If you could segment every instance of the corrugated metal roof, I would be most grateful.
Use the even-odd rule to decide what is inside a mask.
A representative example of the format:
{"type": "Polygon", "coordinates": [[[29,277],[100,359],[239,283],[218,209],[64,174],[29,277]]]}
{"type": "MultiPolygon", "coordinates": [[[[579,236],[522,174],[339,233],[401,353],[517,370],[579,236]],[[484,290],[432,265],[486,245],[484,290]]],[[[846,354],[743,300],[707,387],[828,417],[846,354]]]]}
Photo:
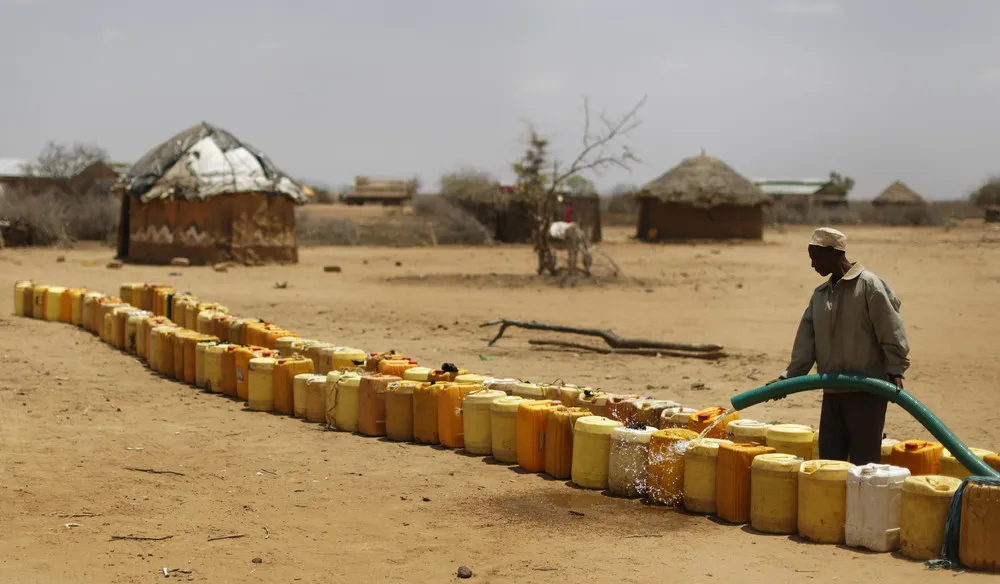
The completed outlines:
{"type": "Polygon", "coordinates": [[[829,179],[810,178],[806,179],[786,179],[757,179],[753,181],[762,191],[772,196],[777,195],[810,195],[814,194],[829,183],[829,179]]]}
{"type": "Polygon", "coordinates": [[[815,193],[822,188],[822,185],[801,185],[769,184],[757,185],[764,192],[770,195],[810,195],[815,193]]]}
{"type": "Polygon", "coordinates": [[[5,177],[18,177],[27,176],[27,174],[24,170],[24,166],[30,163],[30,161],[25,159],[7,158],[0,158],[0,176],[5,177]]]}
{"type": "Polygon", "coordinates": [[[144,155],[122,177],[129,192],[146,200],[176,196],[187,199],[204,199],[218,195],[232,193],[260,192],[284,195],[299,203],[304,203],[308,198],[293,180],[277,169],[263,153],[242,142],[230,133],[206,123],[202,123],[181,132],[144,155]]]}
{"type": "Polygon", "coordinates": [[[823,185],[829,182],[829,178],[757,178],[752,181],[759,185],[762,184],[812,184],[823,185]]]}

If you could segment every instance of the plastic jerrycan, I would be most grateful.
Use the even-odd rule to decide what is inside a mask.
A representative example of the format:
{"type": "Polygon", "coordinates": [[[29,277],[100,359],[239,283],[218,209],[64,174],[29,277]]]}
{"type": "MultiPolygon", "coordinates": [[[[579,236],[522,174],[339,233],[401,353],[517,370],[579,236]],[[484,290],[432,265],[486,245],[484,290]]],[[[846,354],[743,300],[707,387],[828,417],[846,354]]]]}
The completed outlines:
{"type": "Polygon", "coordinates": [[[688,445],[693,440],[698,438],[698,433],[684,428],[667,428],[659,430],[652,435],[650,440],[649,463],[647,473],[647,498],[652,502],[672,506],[678,506],[683,502],[684,482],[684,459],[688,445]]]}
{"type": "Polygon", "coordinates": [[[805,539],[818,543],[840,544],[845,542],[846,508],[846,492],[848,471],[853,465],[843,461],[819,460],[810,460],[802,463],[799,474],[798,507],[798,534],[805,539]]]}
{"type": "Polygon", "coordinates": [[[693,440],[689,443],[685,451],[683,461],[684,470],[683,477],[683,499],[685,508],[691,513],[716,514],[716,471],[719,448],[722,444],[732,444],[731,440],[705,438],[693,440]]]}
{"type": "Polygon", "coordinates": [[[337,431],[352,432],[358,432],[359,414],[359,391],[362,377],[355,373],[346,373],[338,377],[334,387],[334,395],[333,404],[328,404],[328,408],[333,407],[334,426],[337,431]]]}
{"type": "Polygon", "coordinates": [[[750,523],[753,528],[763,533],[782,534],[794,534],[798,532],[798,478],[803,459],[791,454],[772,453],[755,456],[751,465],[751,498],[750,523]]]}
{"type": "Polygon", "coordinates": [[[645,495],[647,488],[649,445],[652,434],[658,430],[654,426],[633,426],[614,428],[611,433],[609,459],[608,489],[612,494],[629,498],[637,498],[645,495]]]}
{"type": "Polygon", "coordinates": [[[773,448],[755,444],[732,444],[721,444],[717,456],[716,483],[716,515],[723,520],[737,525],[751,522],[751,469],[753,461],[759,455],[775,453],[773,448]]]}
{"type": "Polygon", "coordinates": [[[471,392],[481,390],[483,386],[474,384],[447,383],[441,385],[436,393],[438,408],[438,429],[440,445],[450,448],[464,448],[464,425],[462,407],[463,400],[471,392]]]}
{"type": "Polygon", "coordinates": [[[530,400],[521,403],[518,410],[517,427],[518,438],[517,453],[518,463],[526,472],[537,473],[544,472],[545,464],[545,433],[549,410],[560,405],[558,401],[552,400],[530,400]]]}
{"type": "Polygon", "coordinates": [[[413,440],[413,429],[414,425],[413,412],[413,396],[414,390],[421,382],[403,380],[389,383],[387,390],[386,401],[386,437],[390,440],[401,442],[409,442],[413,440]]]}
{"type": "Polygon", "coordinates": [[[591,416],[589,409],[580,407],[568,407],[562,405],[549,410],[546,422],[545,439],[545,457],[544,472],[554,478],[562,480],[570,479],[572,475],[571,471],[573,451],[574,430],[576,421],[584,417],[591,416]]]}
{"type": "Polygon", "coordinates": [[[898,548],[899,539],[902,487],[903,482],[910,476],[909,469],[878,464],[867,464],[848,468],[845,533],[845,542],[848,546],[865,548],[874,552],[891,552],[898,548]]]}
{"type": "Polygon", "coordinates": [[[621,422],[598,416],[588,416],[577,419],[574,428],[573,453],[571,473],[571,479],[574,484],[582,488],[602,490],[608,488],[611,435],[614,429],[622,426],[621,422]]]}
{"type": "Polygon", "coordinates": [[[507,397],[503,391],[483,388],[467,394],[462,403],[463,433],[464,449],[470,454],[487,456],[492,454],[492,417],[491,410],[493,402],[497,399],[507,397]]]}
{"type": "Polygon", "coordinates": [[[491,431],[492,453],[495,460],[502,463],[511,464],[516,464],[518,460],[517,454],[518,434],[517,420],[519,407],[521,403],[528,400],[519,396],[507,396],[494,401],[491,406],[491,431]]]}

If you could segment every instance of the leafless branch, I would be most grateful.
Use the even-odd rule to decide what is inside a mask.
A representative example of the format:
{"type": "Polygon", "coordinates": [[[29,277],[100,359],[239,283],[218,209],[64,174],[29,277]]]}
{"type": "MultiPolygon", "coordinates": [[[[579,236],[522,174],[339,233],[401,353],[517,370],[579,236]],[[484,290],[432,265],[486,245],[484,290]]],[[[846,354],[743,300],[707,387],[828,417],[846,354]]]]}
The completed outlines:
{"type": "Polygon", "coordinates": [[[49,514],[49,516],[57,516],[60,518],[88,518],[97,517],[102,514],[84,511],[84,512],[68,514],[59,514],[59,512],[49,514]]]}
{"type": "Polygon", "coordinates": [[[715,344],[690,344],[620,337],[611,330],[607,330],[565,325],[550,324],[533,321],[523,321],[500,318],[479,325],[484,327],[500,325],[499,331],[489,343],[490,347],[502,337],[507,328],[511,326],[528,330],[537,330],[590,336],[602,338],[612,349],[647,349],[685,351],[701,353],[712,353],[722,351],[723,346],[715,344]]]}
{"type": "Polygon", "coordinates": [[[227,535],[207,538],[209,542],[230,539],[240,539],[248,536],[245,534],[234,534],[230,535],[227,535]]]}
{"type": "Polygon", "coordinates": [[[605,147],[619,138],[626,137],[642,123],[637,117],[638,112],[646,102],[647,98],[645,95],[633,108],[617,119],[610,119],[603,114],[599,118],[604,126],[604,130],[594,135],[591,131],[591,116],[588,98],[584,98],[584,119],[583,148],[566,170],[558,172],[555,164],[551,189],[553,193],[561,182],[572,176],[589,170],[599,172],[603,167],[616,166],[629,170],[631,163],[640,161],[627,145],[623,145],[622,152],[617,154],[605,153],[605,147]]]}
{"type": "Polygon", "coordinates": [[[648,356],[653,357],[662,357],[660,356],[712,360],[717,360],[726,357],[725,353],[721,352],[697,353],[656,349],[616,349],[601,347],[597,347],[580,343],[550,340],[539,340],[531,339],[528,344],[535,346],[550,347],[579,350],[603,354],[648,356]]]}
{"type": "Polygon", "coordinates": [[[162,541],[171,539],[175,536],[170,535],[159,537],[134,536],[130,535],[124,536],[112,535],[111,538],[112,541],[162,541]]]}
{"type": "Polygon", "coordinates": [[[167,474],[179,476],[187,476],[182,473],[174,471],[167,471],[148,468],[125,467],[125,470],[155,474],[167,474]]]}

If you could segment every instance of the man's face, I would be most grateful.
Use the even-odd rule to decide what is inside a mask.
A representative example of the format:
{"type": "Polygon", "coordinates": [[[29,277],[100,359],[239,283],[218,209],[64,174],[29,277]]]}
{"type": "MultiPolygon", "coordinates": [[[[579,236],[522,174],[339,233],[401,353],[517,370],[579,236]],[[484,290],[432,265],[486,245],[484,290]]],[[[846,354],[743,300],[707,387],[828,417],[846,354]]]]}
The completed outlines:
{"type": "Polygon", "coordinates": [[[833,249],[810,245],[808,251],[813,269],[822,277],[828,277],[833,273],[837,259],[837,255],[833,249]]]}

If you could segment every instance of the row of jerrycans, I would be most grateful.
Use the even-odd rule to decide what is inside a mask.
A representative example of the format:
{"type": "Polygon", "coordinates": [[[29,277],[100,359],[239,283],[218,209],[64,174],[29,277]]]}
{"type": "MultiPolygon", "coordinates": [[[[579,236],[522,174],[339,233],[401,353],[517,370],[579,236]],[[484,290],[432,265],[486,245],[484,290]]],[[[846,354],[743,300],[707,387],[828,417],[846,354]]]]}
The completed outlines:
{"type": "MultiPolygon", "coordinates": [[[[760,443],[735,443],[729,440],[699,439],[692,433],[677,433],[674,447],[659,453],[651,451],[647,490],[650,498],[671,504],[682,504],[691,512],[713,514],[731,523],[748,523],[758,531],[782,534],[796,533],[805,539],[821,543],[840,543],[880,552],[899,550],[906,556],[916,559],[931,559],[939,556],[944,536],[944,527],[952,497],[961,483],[960,478],[926,474],[912,475],[909,468],[884,463],[896,460],[913,464],[914,459],[903,454],[932,447],[922,443],[916,446],[889,440],[883,442],[883,463],[857,467],[845,461],[805,460],[796,454],[776,452],[773,447],[760,443]],[[675,480],[659,493],[665,484],[653,476],[655,458],[671,463],[675,480]]],[[[969,560],[981,567],[995,564],[1000,552],[987,553],[977,548],[969,560]]],[[[972,529],[985,531],[987,522],[980,521],[972,529]]],[[[796,438],[791,446],[805,441],[796,438]]]]}
{"type": "MultiPolygon", "coordinates": [[[[391,440],[440,445],[480,455],[493,455],[498,461],[518,464],[530,472],[545,472],[556,478],[573,478],[583,485],[597,487],[607,480],[607,462],[594,474],[590,458],[601,458],[602,444],[606,462],[609,430],[622,424],[596,415],[587,407],[567,406],[554,399],[530,399],[522,395],[542,396],[544,392],[582,395],[582,404],[597,393],[570,386],[538,386],[511,380],[490,379],[475,375],[458,374],[450,381],[433,382],[380,373],[362,376],[357,388],[337,388],[333,391],[330,421],[333,428],[344,431],[356,431],[367,436],[385,436],[391,440]],[[574,449],[574,441],[581,445],[574,449]]],[[[379,370],[391,370],[392,365],[383,363],[379,370]]]]}
{"type": "MultiPolygon", "coordinates": [[[[666,504],[683,504],[692,512],[712,513],[732,523],[749,523],[761,532],[794,533],[816,542],[843,543],[882,552],[899,548],[907,556],[925,560],[938,556],[951,498],[968,473],[938,442],[885,440],[882,465],[855,467],[846,462],[814,460],[818,435],[806,426],[764,424],[728,414],[721,408],[692,411],[667,401],[608,395],[575,386],[539,386],[514,380],[487,379],[462,372],[431,371],[400,355],[388,354],[367,358],[368,376],[333,368],[365,363],[363,352],[300,339],[293,333],[261,321],[246,321],[229,316],[223,307],[155,289],[153,305],[185,322],[186,328],[146,309],[149,286],[123,284],[119,297],[22,281],[15,284],[15,311],[19,315],[78,324],[112,345],[145,358],[153,369],[187,383],[246,399],[252,409],[273,410],[367,435],[460,448],[559,478],[570,478],[579,485],[666,504]],[[312,350],[312,357],[278,358],[275,345],[290,352],[312,350]],[[267,346],[234,345],[225,338],[257,341],[267,346]],[[327,375],[312,373],[320,360],[331,370],[327,375]],[[703,429],[709,438],[696,438],[703,429]]],[[[983,545],[998,520],[992,516],[999,489],[991,484],[970,483],[971,494],[962,503],[961,561],[974,568],[994,570],[1000,563],[996,546],[983,545]]],[[[1000,457],[989,451],[972,449],[994,467],[1000,466],[1000,457]]]]}
{"type": "MultiPolygon", "coordinates": [[[[646,475],[645,457],[640,471],[634,463],[621,464],[626,472],[615,474],[616,466],[610,464],[614,444],[622,444],[615,454],[633,461],[639,460],[634,451],[649,443],[620,421],[608,418],[605,414],[621,416],[627,404],[634,411],[633,418],[648,415],[658,417],[670,404],[651,400],[629,403],[630,396],[619,397],[568,385],[541,386],[509,379],[458,379],[451,383],[432,383],[406,378],[408,372],[419,369],[414,367],[403,373],[403,377],[385,375],[369,380],[363,377],[358,391],[336,391],[330,424],[339,429],[370,435],[384,435],[393,440],[442,445],[452,448],[463,448],[471,454],[491,455],[500,462],[514,463],[531,472],[544,472],[556,478],[571,479],[582,487],[604,489],[617,478],[627,492],[635,491],[633,474],[646,475]],[[384,407],[386,423],[373,425],[374,433],[354,419],[366,419],[366,410],[381,413],[384,407]],[[375,401],[375,408],[366,408],[365,401],[375,401]],[[612,436],[621,433],[621,440],[612,440],[612,436]]],[[[685,412],[686,419],[707,424],[705,417],[685,412]]]]}

